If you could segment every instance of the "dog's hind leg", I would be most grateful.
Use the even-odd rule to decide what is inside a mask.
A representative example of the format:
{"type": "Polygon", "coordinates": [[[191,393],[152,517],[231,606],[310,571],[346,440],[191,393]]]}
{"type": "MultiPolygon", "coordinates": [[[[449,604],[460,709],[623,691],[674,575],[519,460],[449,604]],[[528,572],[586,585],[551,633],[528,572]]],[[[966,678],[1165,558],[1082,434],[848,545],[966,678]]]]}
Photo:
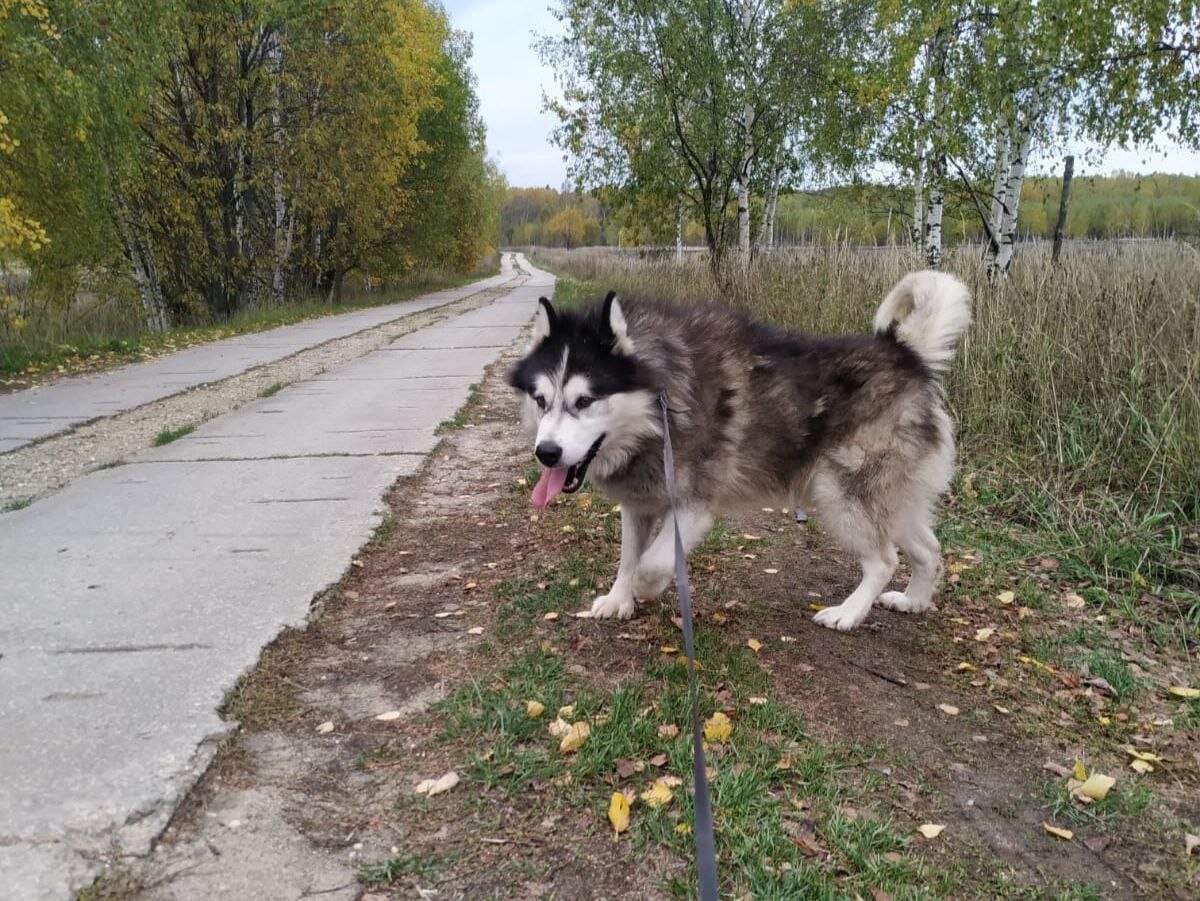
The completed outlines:
{"type": "MultiPolygon", "coordinates": [[[[642,557],[633,579],[633,591],[636,598],[648,600],[658,597],[671,583],[674,576],[675,547],[674,542],[674,515],[668,514],[664,519],[662,526],[653,542],[642,557]]],[[[689,553],[706,535],[713,525],[714,517],[708,511],[698,508],[684,508],[679,515],[679,529],[685,555],[689,553]]]]}
{"type": "Polygon", "coordinates": [[[814,616],[814,621],[825,627],[841,631],[852,630],[866,619],[874,602],[891,579],[898,564],[896,550],[888,534],[890,529],[860,503],[856,496],[838,479],[819,473],[812,484],[818,514],[842,547],[858,556],[862,570],[862,578],[859,585],[841,604],[823,609],[814,616]]]}
{"type": "Polygon", "coordinates": [[[654,522],[653,518],[622,509],[621,516],[622,532],[621,557],[616,578],[609,593],[595,599],[591,607],[592,617],[603,618],[615,617],[627,619],[633,616],[635,609],[635,596],[633,590],[634,577],[650,537],[654,522]]]}
{"type": "Polygon", "coordinates": [[[911,514],[904,522],[900,532],[894,538],[909,561],[912,575],[904,592],[891,591],[883,593],[878,601],[885,607],[899,612],[919,613],[935,609],[932,598],[941,570],[941,555],[939,543],[927,521],[928,515],[925,509],[911,514]]]}

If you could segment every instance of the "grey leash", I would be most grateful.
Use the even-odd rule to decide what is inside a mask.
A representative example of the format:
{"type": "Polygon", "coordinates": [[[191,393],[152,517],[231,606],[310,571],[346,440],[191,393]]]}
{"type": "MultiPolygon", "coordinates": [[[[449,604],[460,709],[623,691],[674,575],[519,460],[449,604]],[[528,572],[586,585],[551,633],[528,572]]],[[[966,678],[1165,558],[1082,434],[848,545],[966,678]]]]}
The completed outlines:
{"type": "Polygon", "coordinates": [[[714,831],[704,752],[699,706],[699,690],[695,665],[692,609],[685,554],[679,527],[674,459],[669,427],[668,407],[665,395],[660,392],[659,401],[663,417],[663,459],[666,488],[671,503],[675,551],[675,579],[685,647],[687,657],[692,726],[696,856],[700,901],[718,901],[714,831]]]}

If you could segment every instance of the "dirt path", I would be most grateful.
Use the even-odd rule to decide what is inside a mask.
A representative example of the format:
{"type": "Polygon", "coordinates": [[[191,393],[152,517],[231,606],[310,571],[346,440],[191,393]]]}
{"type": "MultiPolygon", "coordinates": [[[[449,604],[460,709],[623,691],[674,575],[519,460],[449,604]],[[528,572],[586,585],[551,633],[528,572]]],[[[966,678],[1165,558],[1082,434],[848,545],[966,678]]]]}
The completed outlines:
{"type": "MultiPolygon", "coordinates": [[[[685,709],[670,609],[651,607],[627,624],[573,618],[615,567],[617,518],[601,497],[581,494],[537,516],[527,502],[528,449],[515,433],[516,406],[500,376],[503,360],[485,382],[476,403],[423,472],[400,483],[388,498],[393,517],[342,584],[322,598],[309,629],[287,632],[230,699],[225,713],[243,723],[146,861],[116,861],[92,897],[205,898],[217,895],[274,898],[651,898],[689,895],[690,805],[682,787],[661,810],[635,801],[632,828],[616,841],[605,816],[613,790],[643,791],[654,778],[687,773],[687,739],[670,735],[685,709]],[[590,722],[590,738],[575,755],[560,754],[546,727],[561,705],[565,719],[590,722]],[[425,798],[413,787],[453,771],[460,781],[450,792],[425,798]],[[531,718],[531,699],[546,710],[531,718]]],[[[1195,897],[1198,868],[1184,849],[1184,833],[1198,831],[1197,738],[1158,694],[1121,705],[1069,672],[1020,662],[1036,621],[1054,635],[1096,620],[1094,611],[1026,608],[1025,577],[1055,596],[1055,561],[1031,560],[1011,605],[991,582],[971,578],[985,563],[976,549],[947,547],[951,582],[939,614],[917,619],[879,610],[860,632],[838,635],[811,624],[809,607],[838,599],[855,584],[854,568],[811,526],[797,527],[784,511],[767,511],[720,528],[693,559],[708,709],[730,714],[734,734],[710,747],[724,887],[731,897],[1195,897]],[[1089,809],[1065,794],[1066,773],[1076,762],[1118,778],[1110,798],[1089,809]],[[1138,776],[1128,768],[1127,744],[1157,757],[1154,773],[1138,776]],[[927,822],[946,826],[935,840],[914,831],[927,822]],[[1048,834],[1044,823],[1073,830],[1070,841],[1048,834]]],[[[1149,679],[1187,678],[1139,669],[1149,679]]]]}

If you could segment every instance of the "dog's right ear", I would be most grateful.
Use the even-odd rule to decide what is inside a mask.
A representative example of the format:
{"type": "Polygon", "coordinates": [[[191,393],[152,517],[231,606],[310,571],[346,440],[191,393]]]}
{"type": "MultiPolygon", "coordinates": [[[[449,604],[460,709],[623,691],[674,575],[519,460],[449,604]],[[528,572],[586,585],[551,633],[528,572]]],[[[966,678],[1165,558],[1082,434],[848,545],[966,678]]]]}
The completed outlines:
{"type": "Polygon", "coordinates": [[[556,314],[549,300],[545,297],[539,297],[539,304],[534,323],[532,339],[534,346],[547,337],[553,330],[556,323],[556,314]]]}

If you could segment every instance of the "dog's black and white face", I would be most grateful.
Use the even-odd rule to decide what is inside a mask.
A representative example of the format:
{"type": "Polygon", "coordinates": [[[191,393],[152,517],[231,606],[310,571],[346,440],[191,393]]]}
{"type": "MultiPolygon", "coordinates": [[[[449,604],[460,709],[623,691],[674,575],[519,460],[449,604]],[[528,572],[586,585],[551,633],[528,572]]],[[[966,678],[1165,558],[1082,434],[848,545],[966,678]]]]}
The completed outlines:
{"type": "Polygon", "coordinates": [[[602,306],[586,314],[557,313],[546,298],[540,298],[531,346],[509,375],[510,384],[525,395],[524,420],[534,436],[534,454],[545,469],[532,497],[538,506],[546,506],[560,491],[573,492],[580,487],[591,465],[600,476],[623,460],[634,442],[654,427],[651,417],[653,394],[637,361],[625,317],[616,296],[610,292],[602,306]]]}

